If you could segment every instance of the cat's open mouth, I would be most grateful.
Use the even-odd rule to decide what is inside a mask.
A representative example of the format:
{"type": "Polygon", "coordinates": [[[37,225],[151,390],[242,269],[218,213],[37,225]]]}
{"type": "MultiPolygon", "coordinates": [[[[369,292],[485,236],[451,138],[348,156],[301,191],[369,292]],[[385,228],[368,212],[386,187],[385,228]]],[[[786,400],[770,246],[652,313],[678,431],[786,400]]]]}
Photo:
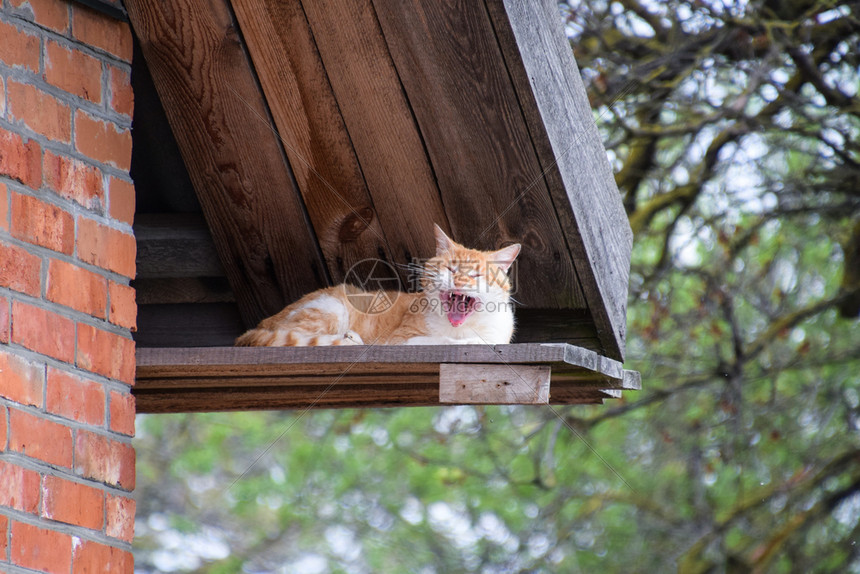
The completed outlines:
{"type": "Polygon", "coordinates": [[[443,309],[449,321],[454,327],[458,327],[463,324],[468,317],[475,311],[476,305],[476,299],[460,292],[452,291],[445,291],[441,293],[441,298],[443,309]]]}

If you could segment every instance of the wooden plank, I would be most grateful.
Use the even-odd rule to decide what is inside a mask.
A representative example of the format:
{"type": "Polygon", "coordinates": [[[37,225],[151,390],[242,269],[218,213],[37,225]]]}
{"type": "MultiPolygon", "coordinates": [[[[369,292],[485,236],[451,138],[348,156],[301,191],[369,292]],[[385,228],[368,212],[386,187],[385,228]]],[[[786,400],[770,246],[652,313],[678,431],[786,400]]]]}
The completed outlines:
{"type": "Polygon", "coordinates": [[[202,214],[192,213],[167,213],[163,214],[140,214],[136,216],[133,228],[137,245],[136,268],[136,278],[215,277],[225,277],[225,271],[220,259],[210,231],[202,214]]]}
{"type": "Polygon", "coordinates": [[[373,0],[382,30],[425,143],[437,179],[454,238],[467,245],[492,250],[515,241],[525,245],[518,267],[518,298],[531,307],[585,309],[585,302],[557,215],[554,211],[529,134],[485,6],[480,2],[403,2],[399,0],[373,0]]]}
{"type": "Polygon", "coordinates": [[[179,368],[175,365],[149,365],[139,376],[147,381],[147,388],[174,388],[189,380],[207,380],[213,386],[235,385],[240,386],[253,386],[280,378],[289,386],[295,381],[332,380],[347,372],[352,377],[366,377],[366,382],[370,383],[375,377],[384,382],[406,376],[413,378],[428,378],[439,379],[439,363],[372,363],[362,362],[340,363],[289,363],[289,365],[289,372],[285,373],[285,363],[264,363],[252,366],[240,364],[214,364],[184,365],[179,368]]]}
{"type": "Polygon", "coordinates": [[[564,33],[556,5],[552,0],[485,0],[512,79],[557,212],[567,236],[569,249],[573,253],[583,290],[606,352],[612,358],[623,360],[626,334],[626,307],[632,239],[632,234],[569,42],[564,33]]]}
{"type": "Polygon", "coordinates": [[[233,303],[198,303],[194,304],[165,304],[143,305],[138,306],[137,330],[133,335],[138,348],[151,347],[208,347],[232,345],[238,333],[242,333],[243,325],[237,305],[233,303]]]}
{"type": "Polygon", "coordinates": [[[256,367],[263,365],[328,364],[387,363],[548,363],[562,367],[565,363],[576,367],[597,365],[610,370],[610,376],[620,376],[622,369],[620,363],[602,358],[592,351],[563,344],[532,344],[490,345],[448,345],[313,347],[225,347],[170,349],[141,349],[137,356],[138,376],[146,373],[148,368],[174,367],[178,370],[210,369],[215,365],[256,367]]]}
{"type": "MultiPolygon", "coordinates": [[[[138,348],[136,384],[133,391],[137,399],[138,412],[173,412],[287,408],[329,408],[440,405],[442,370],[453,369],[455,381],[464,379],[456,372],[496,373],[487,379],[512,382],[512,374],[535,371],[534,383],[542,401],[546,400],[544,385],[549,374],[549,404],[597,404],[608,398],[617,398],[624,389],[637,388],[638,379],[631,379],[618,363],[598,356],[594,352],[569,345],[520,344],[495,346],[377,346],[294,348],[208,348],[176,349],[138,348]],[[593,371],[583,365],[596,366],[600,371],[593,371]]],[[[526,398],[517,389],[512,401],[533,404],[534,396],[526,398]]],[[[494,402],[478,396],[467,401],[494,402]]]]}
{"type": "Polygon", "coordinates": [[[439,379],[439,403],[468,404],[548,404],[550,392],[550,367],[544,365],[447,364],[440,364],[439,379]]]}
{"type": "Polygon", "coordinates": [[[448,221],[425,148],[370,0],[301,0],[335,97],[353,145],[381,224],[396,260],[403,263],[411,262],[413,258],[427,258],[434,255],[435,244],[432,226],[434,222],[449,232],[448,221]]]}
{"type": "MultiPolygon", "coordinates": [[[[263,410],[339,408],[374,408],[430,406],[451,406],[439,403],[439,386],[437,381],[429,384],[421,384],[412,382],[382,387],[375,393],[365,385],[338,384],[334,387],[287,387],[279,386],[247,388],[225,388],[156,392],[134,389],[137,413],[166,413],[263,410]]],[[[612,398],[598,391],[594,392],[562,395],[558,401],[550,397],[549,405],[602,404],[605,398],[612,398]]]]}
{"type": "Polygon", "coordinates": [[[178,304],[235,303],[235,299],[226,277],[181,277],[177,278],[136,279],[130,284],[136,290],[136,300],[138,305],[161,304],[178,304]]]}
{"type": "Polygon", "coordinates": [[[364,259],[381,257],[390,260],[386,241],[340,113],[299,0],[230,0],[282,142],[333,281],[344,282],[350,265],[364,259]]]}
{"type": "Polygon", "coordinates": [[[178,0],[168,3],[128,0],[125,4],[202,207],[246,325],[252,325],[281,309],[285,303],[328,283],[326,270],[274,130],[258,120],[268,115],[226,0],[178,0]]]}
{"type": "Polygon", "coordinates": [[[161,393],[155,394],[135,390],[137,412],[158,413],[230,411],[324,408],[367,408],[438,405],[438,383],[424,385],[408,383],[394,388],[389,388],[383,393],[370,393],[366,387],[338,384],[335,393],[325,387],[277,387],[246,389],[205,389],[194,391],[161,393]]]}
{"type": "Polygon", "coordinates": [[[598,351],[602,349],[593,320],[587,310],[581,309],[547,309],[533,308],[520,306],[515,309],[516,325],[514,343],[569,343],[576,346],[598,351]]]}

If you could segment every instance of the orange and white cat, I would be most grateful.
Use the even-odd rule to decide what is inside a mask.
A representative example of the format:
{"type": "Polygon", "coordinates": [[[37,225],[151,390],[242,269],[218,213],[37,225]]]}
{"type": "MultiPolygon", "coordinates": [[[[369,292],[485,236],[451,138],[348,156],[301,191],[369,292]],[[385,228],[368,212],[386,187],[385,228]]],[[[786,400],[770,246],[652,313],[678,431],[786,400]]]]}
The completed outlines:
{"type": "Polygon", "coordinates": [[[507,273],[520,251],[520,244],[515,244],[491,253],[467,248],[451,240],[439,227],[435,225],[436,255],[419,268],[421,291],[413,293],[387,291],[375,293],[374,297],[363,297],[374,294],[346,284],[319,290],[305,296],[239,337],[236,346],[310,346],[378,344],[382,345],[467,344],[505,344],[511,341],[514,330],[514,317],[511,298],[511,281],[507,273]],[[380,299],[379,294],[387,303],[382,311],[371,307],[372,301],[380,299]]]}

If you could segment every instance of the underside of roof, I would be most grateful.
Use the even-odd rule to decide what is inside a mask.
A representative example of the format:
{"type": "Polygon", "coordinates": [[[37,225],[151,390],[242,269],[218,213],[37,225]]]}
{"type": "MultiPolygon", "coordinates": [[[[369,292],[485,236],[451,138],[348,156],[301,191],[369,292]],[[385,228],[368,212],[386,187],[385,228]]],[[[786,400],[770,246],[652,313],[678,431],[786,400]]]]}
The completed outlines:
{"type": "Polygon", "coordinates": [[[516,271],[519,341],[568,342],[623,359],[628,269],[632,236],[558,12],[551,0],[125,0],[143,59],[134,66],[140,345],[164,346],[176,329],[179,316],[199,332],[198,344],[218,344],[313,289],[347,280],[349,271],[360,260],[404,264],[434,254],[433,223],[439,223],[457,242],[488,251],[519,241],[524,248],[516,271]]]}

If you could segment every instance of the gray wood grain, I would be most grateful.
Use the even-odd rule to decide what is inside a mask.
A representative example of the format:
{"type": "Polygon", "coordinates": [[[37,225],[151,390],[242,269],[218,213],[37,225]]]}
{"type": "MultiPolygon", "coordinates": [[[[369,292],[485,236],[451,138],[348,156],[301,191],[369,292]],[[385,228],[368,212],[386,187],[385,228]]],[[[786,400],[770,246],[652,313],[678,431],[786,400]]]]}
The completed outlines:
{"type": "Polygon", "coordinates": [[[567,235],[569,248],[574,257],[588,304],[607,354],[615,359],[623,359],[626,333],[626,307],[632,234],[569,43],[564,33],[557,8],[552,0],[485,0],[534,142],[560,220],[567,235]]]}

